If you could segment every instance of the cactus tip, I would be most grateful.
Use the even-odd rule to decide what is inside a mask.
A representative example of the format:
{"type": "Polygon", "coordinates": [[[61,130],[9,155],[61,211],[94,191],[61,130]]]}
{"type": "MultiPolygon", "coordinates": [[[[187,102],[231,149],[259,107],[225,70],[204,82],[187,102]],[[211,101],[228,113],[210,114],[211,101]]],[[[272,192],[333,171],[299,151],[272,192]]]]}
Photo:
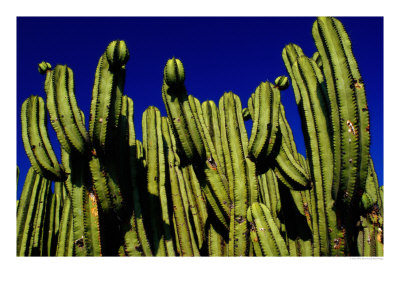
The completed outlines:
{"type": "Polygon", "coordinates": [[[289,86],[289,82],[288,77],[284,76],[280,76],[275,79],[275,87],[279,89],[280,90],[286,90],[289,86]]]}
{"type": "Polygon", "coordinates": [[[182,62],[178,59],[174,57],[173,58],[168,60],[164,69],[164,79],[167,85],[171,87],[178,87],[182,85],[183,85],[185,78],[185,74],[182,62]]]}
{"type": "Polygon", "coordinates": [[[111,66],[116,67],[121,67],[125,66],[125,65],[129,59],[130,55],[126,44],[125,41],[121,40],[116,40],[111,42],[108,46],[106,50],[106,55],[107,59],[111,66]]]}
{"type": "Polygon", "coordinates": [[[42,62],[38,64],[38,69],[39,73],[43,75],[44,73],[45,75],[47,71],[50,71],[52,67],[51,67],[50,63],[43,61],[42,62]]]}

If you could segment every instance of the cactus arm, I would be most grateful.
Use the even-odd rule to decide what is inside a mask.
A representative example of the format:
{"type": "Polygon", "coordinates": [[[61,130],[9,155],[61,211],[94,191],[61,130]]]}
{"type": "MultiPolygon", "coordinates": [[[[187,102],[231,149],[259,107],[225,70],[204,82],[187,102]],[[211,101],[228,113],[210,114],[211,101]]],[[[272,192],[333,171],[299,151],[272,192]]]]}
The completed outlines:
{"type": "Polygon", "coordinates": [[[88,242],[86,242],[87,250],[89,256],[102,256],[102,252],[100,232],[99,215],[98,204],[98,200],[93,192],[90,191],[86,192],[83,204],[85,236],[88,242]]]}
{"type": "Polygon", "coordinates": [[[265,153],[268,156],[271,152],[273,148],[278,130],[279,119],[280,93],[278,89],[273,87],[272,83],[266,82],[262,82],[257,88],[254,94],[253,108],[254,106],[253,125],[248,148],[248,152],[257,159],[261,153],[265,153]]]}
{"type": "Polygon", "coordinates": [[[286,118],[286,115],[284,107],[282,103],[281,103],[280,107],[279,126],[280,131],[282,135],[283,142],[288,148],[288,149],[293,156],[298,162],[300,161],[299,156],[301,155],[297,152],[297,148],[296,146],[291,128],[286,118]]]}
{"type": "Polygon", "coordinates": [[[89,134],[95,148],[104,154],[106,149],[107,140],[111,139],[115,130],[118,126],[119,119],[122,102],[123,91],[125,80],[125,64],[113,64],[108,61],[107,51],[100,57],[95,76],[95,81],[93,89],[89,127],[89,134]]]}
{"type": "Polygon", "coordinates": [[[110,197],[110,192],[108,187],[107,178],[103,169],[100,162],[99,158],[95,156],[92,156],[89,162],[89,167],[91,172],[94,191],[96,194],[96,196],[99,200],[100,207],[103,212],[107,213],[112,210],[112,205],[110,197]]]}
{"type": "Polygon", "coordinates": [[[77,157],[71,155],[70,157],[72,192],[71,196],[73,220],[73,230],[74,252],[77,256],[85,256],[89,255],[98,256],[102,255],[100,236],[99,219],[99,199],[97,195],[97,191],[92,191],[88,186],[89,174],[85,173],[89,170],[88,166],[77,157]]]}
{"type": "MultiPolygon", "coordinates": [[[[168,153],[165,153],[166,146],[163,141],[162,120],[160,112],[157,109],[156,116],[156,131],[158,147],[157,156],[158,154],[159,168],[158,172],[159,174],[158,179],[159,199],[161,211],[162,219],[163,237],[165,244],[167,256],[175,256],[176,254],[174,248],[172,229],[172,225],[170,222],[171,217],[170,214],[171,212],[167,204],[170,202],[170,195],[167,191],[167,175],[168,153]]],[[[150,164],[148,168],[151,168],[150,164]]]]}
{"type": "Polygon", "coordinates": [[[84,234],[84,217],[83,204],[86,191],[83,182],[82,173],[81,175],[78,168],[71,173],[71,179],[73,184],[72,197],[71,202],[72,200],[73,225],[74,252],[76,256],[84,256],[87,254],[87,250],[86,240],[84,234]]]}
{"type": "MultiPolygon", "coordinates": [[[[68,154],[68,152],[61,147],[61,161],[64,168],[66,174],[71,174],[70,159],[70,154],[68,154]]],[[[71,176],[68,176],[66,180],[64,181],[64,185],[66,189],[66,193],[70,196],[72,195],[72,187],[71,176]]]]}
{"type": "MultiPolygon", "coordinates": [[[[206,184],[210,186],[215,192],[218,197],[217,199],[219,203],[224,210],[224,213],[229,217],[229,209],[231,202],[231,200],[228,194],[229,184],[224,173],[224,169],[221,165],[218,155],[217,149],[213,142],[213,141],[206,124],[200,103],[196,98],[189,96],[189,102],[192,108],[196,115],[195,120],[198,124],[205,149],[206,153],[207,160],[202,162],[202,169],[203,173],[198,172],[201,177],[205,174],[206,184]]],[[[215,123],[217,120],[214,120],[215,123]]]]}
{"type": "Polygon", "coordinates": [[[331,195],[333,176],[332,168],[333,158],[332,152],[329,147],[330,143],[327,114],[324,97],[324,92],[321,87],[323,82],[322,73],[314,61],[304,56],[298,58],[296,63],[293,65],[294,77],[300,90],[302,97],[302,106],[298,107],[302,114],[303,127],[308,129],[305,133],[307,142],[306,149],[311,161],[311,172],[313,179],[317,202],[315,206],[318,212],[318,221],[321,251],[321,255],[327,255],[331,253],[338,253],[334,241],[341,238],[339,230],[337,227],[336,214],[334,210],[334,200],[331,195]]]}
{"type": "Polygon", "coordinates": [[[185,157],[188,161],[192,161],[195,156],[195,148],[189,132],[187,124],[180,103],[182,100],[179,99],[186,97],[186,91],[174,92],[164,81],[162,88],[162,95],[163,99],[173,132],[179,142],[180,147],[185,157]]]}
{"type": "Polygon", "coordinates": [[[55,220],[55,213],[57,202],[56,195],[55,193],[48,197],[47,206],[45,210],[45,213],[43,229],[43,233],[41,241],[41,256],[53,256],[52,253],[52,243],[55,233],[54,234],[55,220]]]}
{"type": "Polygon", "coordinates": [[[51,185],[51,181],[47,180],[43,180],[41,184],[38,199],[38,205],[36,210],[34,219],[33,224],[32,233],[30,239],[30,243],[28,252],[28,256],[42,256],[42,239],[44,231],[49,229],[44,227],[45,223],[44,225],[47,204],[51,199],[51,191],[50,189],[51,185]]]}
{"type": "Polygon", "coordinates": [[[189,102],[188,95],[183,82],[184,80],[184,71],[183,66],[179,59],[171,58],[173,59],[168,60],[164,70],[164,80],[162,88],[162,96],[174,134],[176,137],[179,144],[183,151],[188,162],[197,163],[205,158],[205,154],[204,147],[198,126],[198,122],[192,120],[196,117],[189,102]]]}
{"type": "Polygon", "coordinates": [[[21,126],[23,142],[25,150],[32,165],[36,172],[51,180],[57,181],[61,181],[65,180],[65,173],[58,163],[56,156],[51,146],[46,127],[46,114],[44,100],[40,97],[32,96],[25,100],[21,108],[21,126]]]}
{"type": "Polygon", "coordinates": [[[201,104],[202,108],[202,114],[204,118],[205,125],[209,133],[216,151],[219,164],[223,174],[226,174],[226,170],[223,152],[222,144],[221,139],[220,122],[218,108],[215,103],[215,102],[211,100],[207,100],[201,104]]]}
{"type": "MultiPolygon", "coordinates": [[[[225,214],[229,217],[229,207],[231,203],[231,200],[228,193],[229,187],[224,168],[219,159],[219,153],[221,154],[223,148],[219,148],[219,140],[215,145],[208,129],[206,123],[200,102],[195,97],[190,97],[190,102],[197,116],[195,119],[198,124],[203,141],[207,158],[205,162],[204,160],[202,165],[206,180],[206,184],[212,188],[218,196],[217,200],[223,209],[225,214]]],[[[213,119],[214,129],[217,130],[216,126],[218,121],[217,111],[215,111],[213,119]]]]}
{"type": "Polygon", "coordinates": [[[262,193],[263,204],[265,204],[269,210],[270,210],[274,220],[278,227],[280,226],[280,221],[278,217],[281,207],[281,203],[277,177],[271,168],[267,172],[262,174],[258,176],[260,189],[260,193],[262,193]]]}
{"type": "Polygon", "coordinates": [[[251,119],[255,118],[254,117],[254,101],[255,93],[252,93],[248,100],[248,108],[247,106],[251,119]]]}
{"type": "Polygon", "coordinates": [[[379,225],[374,219],[373,213],[366,216],[365,217],[361,216],[360,221],[361,225],[361,229],[358,234],[357,238],[357,242],[358,254],[361,256],[383,256],[383,234],[382,229],[379,225]]]}
{"type": "Polygon", "coordinates": [[[201,188],[193,170],[193,166],[189,164],[189,166],[182,168],[183,177],[185,186],[187,193],[189,204],[190,215],[189,216],[193,221],[197,239],[197,245],[200,250],[206,238],[205,235],[205,231],[206,213],[207,215],[204,199],[202,195],[201,188]]]}
{"type": "Polygon", "coordinates": [[[55,182],[55,187],[54,192],[56,199],[54,215],[54,232],[55,240],[57,240],[59,232],[60,221],[63,204],[63,197],[64,199],[63,188],[64,184],[56,184],[55,182]]]}
{"type": "MultiPolygon", "coordinates": [[[[263,204],[257,203],[253,203],[248,210],[247,216],[252,228],[251,229],[252,232],[256,232],[258,244],[261,250],[263,256],[288,256],[289,254],[285,242],[280,233],[275,223],[273,222],[271,214],[267,207],[263,204]]],[[[253,242],[254,247],[256,253],[260,251],[255,249],[257,249],[257,243],[253,242]]]]}
{"type": "Polygon", "coordinates": [[[199,181],[194,170],[193,166],[189,166],[189,173],[190,181],[195,198],[194,198],[201,224],[202,224],[203,230],[204,232],[204,228],[208,218],[207,205],[207,201],[203,192],[199,181]]]}
{"type": "Polygon", "coordinates": [[[68,223],[68,235],[66,243],[66,247],[64,256],[73,256],[74,254],[74,248],[73,229],[73,219],[72,208],[70,214],[70,215],[68,223]]]}
{"type": "Polygon", "coordinates": [[[50,114],[51,123],[56,132],[59,141],[61,145],[67,152],[71,152],[72,148],[82,154],[85,153],[88,141],[88,135],[86,131],[80,110],[77,105],[74,89],[74,82],[72,70],[66,66],[57,65],[54,70],[48,71],[46,75],[45,88],[47,96],[47,108],[50,114]]]}
{"type": "Polygon", "coordinates": [[[173,212],[173,219],[177,252],[182,256],[190,256],[199,255],[198,250],[193,237],[193,232],[189,223],[189,202],[183,177],[180,170],[176,165],[176,142],[172,133],[172,129],[169,123],[169,119],[163,118],[162,127],[164,140],[167,145],[168,151],[168,165],[171,197],[173,212]]]}
{"type": "Polygon", "coordinates": [[[61,114],[60,119],[62,124],[65,129],[65,132],[72,145],[82,154],[85,152],[88,140],[88,134],[86,130],[80,109],[78,108],[74,90],[74,79],[72,70],[65,66],[56,66],[54,71],[56,90],[58,105],[61,114]]]}
{"type": "Polygon", "coordinates": [[[369,117],[365,96],[364,87],[355,61],[352,53],[350,40],[339,21],[333,18],[324,18],[320,17],[314,22],[313,31],[313,36],[322,59],[324,72],[327,83],[330,103],[337,104],[337,112],[335,107],[331,108],[334,138],[339,137],[333,144],[335,153],[334,198],[347,204],[361,197],[360,191],[364,190],[368,166],[369,141],[370,137],[368,129],[369,117]],[[338,151],[342,155],[338,163],[338,151]],[[335,120],[334,112],[339,116],[335,120]],[[353,128],[349,128],[349,121],[353,128]]]}
{"type": "MultiPolygon", "coordinates": [[[[28,248],[29,250],[30,240],[34,226],[34,220],[36,212],[38,206],[40,190],[42,183],[45,179],[40,176],[41,175],[36,175],[34,184],[32,188],[32,192],[28,194],[28,198],[27,200],[29,204],[25,219],[22,219],[19,238],[17,237],[17,256],[24,256],[29,255],[28,248]]],[[[23,201],[22,196],[20,201],[23,201]]]]}
{"type": "Polygon", "coordinates": [[[251,245],[252,245],[255,256],[262,257],[260,256],[264,256],[263,253],[263,251],[260,245],[259,239],[257,233],[255,229],[250,229],[250,235],[251,245]]]}
{"type": "Polygon", "coordinates": [[[359,157],[359,175],[356,183],[357,187],[356,192],[361,194],[365,188],[365,184],[368,172],[370,143],[369,118],[369,113],[363,80],[360,83],[361,77],[358,66],[353,53],[350,39],[341,22],[334,18],[332,18],[333,24],[341,43],[350,72],[352,78],[359,81],[352,86],[355,95],[356,107],[356,119],[359,124],[355,124],[355,130],[358,130],[359,148],[360,152],[359,157]]]}
{"type": "Polygon", "coordinates": [[[370,158],[369,162],[368,171],[368,175],[366,181],[365,191],[361,199],[361,203],[359,203],[363,206],[363,210],[368,211],[373,208],[373,205],[376,204],[380,208],[382,207],[381,198],[377,176],[375,172],[374,165],[372,159],[370,158]]]}
{"type": "Polygon", "coordinates": [[[275,172],[279,179],[287,186],[291,189],[298,190],[305,190],[310,188],[310,179],[308,175],[304,169],[296,160],[290,152],[285,139],[282,139],[281,146],[277,155],[275,158],[276,163],[275,166],[275,172]]]}
{"type": "Polygon", "coordinates": [[[296,84],[293,80],[293,73],[292,66],[295,62],[296,60],[299,56],[303,56],[304,54],[303,50],[297,45],[292,43],[286,45],[283,50],[282,53],[282,57],[286,68],[292,80],[292,85],[295,97],[295,100],[298,105],[301,99],[300,92],[296,84]]]}
{"type": "Polygon", "coordinates": [[[202,107],[197,99],[192,96],[189,96],[189,104],[193,112],[195,112],[195,116],[194,121],[197,123],[204,146],[207,159],[203,159],[203,162],[197,164],[196,175],[202,188],[206,195],[207,200],[210,204],[216,215],[223,225],[227,228],[227,220],[229,217],[229,208],[231,201],[228,192],[228,183],[225,176],[223,168],[221,167],[215,147],[203,116],[202,107]]]}
{"type": "Polygon", "coordinates": [[[32,166],[28,171],[23,187],[23,189],[20,197],[20,201],[17,212],[17,256],[21,256],[25,255],[26,240],[28,235],[26,231],[30,228],[28,224],[31,222],[35,201],[32,201],[32,198],[35,197],[41,178],[34,170],[32,166]]]}
{"type": "Polygon", "coordinates": [[[155,106],[150,106],[144,111],[142,119],[143,145],[147,167],[146,169],[147,175],[148,206],[151,217],[150,221],[151,227],[151,235],[150,233],[152,247],[156,256],[166,256],[165,239],[163,231],[162,220],[167,217],[162,214],[168,214],[168,211],[162,211],[161,201],[166,201],[160,198],[160,185],[161,179],[165,184],[165,171],[161,175],[161,165],[164,164],[164,155],[161,132],[161,118],[159,110],[155,106]]]}
{"type": "Polygon", "coordinates": [[[59,233],[60,225],[60,221],[63,203],[63,189],[64,183],[60,182],[54,182],[54,189],[53,198],[49,204],[51,209],[46,211],[50,212],[46,215],[46,219],[48,223],[49,231],[45,231],[43,239],[43,247],[45,251],[43,255],[51,256],[55,256],[57,248],[57,244],[59,233]]]}
{"type": "Polygon", "coordinates": [[[140,190],[137,177],[138,171],[136,139],[134,124],[134,104],[132,99],[127,96],[124,96],[122,105],[121,114],[127,119],[127,125],[128,151],[130,182],[132,189],[131,195],[133,204],[131,210],[133,211],[129,221],[130,227],[124,236],[125,246],[125,251],[128,256],[152,256],[152,253],[144,225],[142,213],[142,206],[140,202],[140,190]]]}
{"type": "Polygon", "coordinates": [[[131,180],[131,184],[133,187],[132,197],[133,199],[133,204],[132,227],[135,227],[137,232],[137,238],[138,238],[144,254],[146,256],[152,256],[152,254],[150,246],[143,222],[142,209],[140,201],[140,192],[139,187],[137,181],[138,171],[138,167],[136,155],[137,150],[136,141],[136,137],[134,123],[134,104],[131,98],[125,97],[126,101],[127,109],[126,115],[128,120],[128,132],[129,154],[129,161],[131,180]]]}
{"type": "Polygon", "coordinates": [[[177,242],[179,243],[180,253],[181,256],[194,256],[194,251],[192,241],[190,234],[188,220],[186,213],[184,201],[187,200],[182,197],[186,197],[185,193],[182,193],[181,187],[179,184],[179,179],[178,175],[179,171],[178,168],[172,165],[173,166],[169,166],[170,175],[171,191],[174,212],[175,226],[177,242]]]}
{"type": "MultiPolygon", "coordinates": [[[[269,210],[264,206],[260,204],[259,205],[262,210],[271,232],[276,244],[279,251],[279,255],[284,256],[288,256],[289,254],[284,240],[280,233],[278,228],[274,222],[271,214],[269,210]]],[[[257,202],[256,205],[258,204],[257,202]]]]}
{"type": "MultiPolygon", "coordinates": [[[[71,216],[72,212],[71,207],[71,200],[69,196],[64,193],[64,204],[62,210],[59,229],[58,242],[57,240],[56,256],[67,256],[68,239],[72,225],[72,220],[71,216]]],[[[65,190],[65,186],[63,189],[65,190]]]]}
{"type": "MultiPolygon", "coordinates": [[[[184,242],[190,242],[193,253],[189,255],[193,256],[200,256],[198,247],[196,243],[195,236],[195,232],[193,228],[191,221],[190,223],[189,211],[190,211],[189,207],[190,203],[188,197],[189,191],[187,190],[185,185],[185,181],[182,170],[179,167],[175,166],[175,170],[180,191],[183,205],[184,216],[185,222],[183,223],[182,221],[181,225],[188,228],[184,228],[184,231],[189,233],[189,239],[184,242]]],[[[188,256],[187,252],[183,251],[187,254],[188,256]]],[[[179,218],[176,219],[179,221],[179,218]]]]}
{"type": "MultiPolygon", "coordinates": [[[[165,242],[166,250],[168,256],[175,256],[175,251],[173,246],[172,233],[172,227],[170,223],[170,212],[168,209],[168,200],[169,194],[167,194],[167,173],[166,167],[168,158],[166,153],[164,152],[165,146],[163,140],[162,125],[162,121],[161,116],[159,110],[156,114],[157,137],[158,149],[157,153],[158,157],[159,165],[158,187],[159,191],[159,199],[161,208],[162,220],[162,224],[164,236],[163,237],[165,242]]],[[[151,166],[148,167],[151,168],[151,166]]]]}
{"type": "Polygon", "coordinates": [[[231,212],[230,229],[229,255],[234,256],[246,255],[248,251],[248,240],[245,235],[248,234],[246,214],[248,204],[257,201],[258,193],[254,193],[258,189],[254,163],[247,159],[248,139],[243,120],[240,100],[237,96],[230,92],[223,95],[220,100],[219,109],[221,116],[221,128],[223,140],[223,144],[227,145],[225,156],[230,158],[231,162],[231,181],[233,192],[233,208],[231,212]]]}
{"type": "MultiPolygon", "coordinates": [[[[47,97],[46,101],[46,105],[50,115],[50,121],[52,126],[56,133],[58,139],[63,150],[70,153],[72,149],[70,142],[66,137],[65,129],[61,123],[61,116],[59,115],[57,105],[58,105],[56,91],[56,86],[54,78],[54,72],[49,69],[45,72],[46,76],[44,87],[47,97]]],[[[65,100],[63,96],[61,103],[65,100]]]]}
{"type": "Polygon", "coordinates": [[[214,225],[210,223],[210,228],[209,226],[207,234],[208,246],[208,256],[215,256],[219,257],[223,256],[227,256],[227,253],[226,248],[227,250],[226,244],[221,234],[219,234],[214,225]]]}

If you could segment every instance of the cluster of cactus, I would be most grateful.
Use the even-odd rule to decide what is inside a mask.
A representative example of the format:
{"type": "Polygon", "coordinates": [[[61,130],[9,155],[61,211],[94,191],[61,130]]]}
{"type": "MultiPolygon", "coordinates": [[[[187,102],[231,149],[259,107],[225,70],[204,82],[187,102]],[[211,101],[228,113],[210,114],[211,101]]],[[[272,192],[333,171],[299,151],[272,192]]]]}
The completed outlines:
{"type": "Polygon", "coordinates": [[[88,131],[85,125],[85,118],[75,99],[73,71],[66,66],[58,65],[53,69],[47,62],[39,63],[39,72],[45,75],[46,104],[41,97],[31,96],[23,103],[21,113],[22,135],[25,149],[31,163],[17,207],[17,256],[68,256],[368,256],[383,256],[383,187],[379,187],[370,153],[369,113],[362,79],[352,52],[350,40],[341,23],[336,18],[320,17],[314,23],[312,32],[318,51],[309,59],[298,45],[288,44],[283,50],[282,57],[290,77],[302,123],[307,158],[298,153],[281,98],[281,92],[289,87],[289,78],[281,75],[273,82],[262,82],[250,97],[245,109],[237,95],[229,91],[220,98],[218,105],[212,100],[201,102],[186,90],[183,63],[174,57],[165,64],[162,93],[167,115],[163,117],[155,106],[147,107],[142,116],[142,142],[136,139],[133,120],[134,108],[132,99],[124,95],[125,69],[130,54],[124,41],[112,41],[98,62],[93,89],[88,131]],[[47,112],[61,146],[61,165],[52,149],[47,130],[47,112]],[[252,121],[252,132],[247,134],[245,124],[252,121]]]}

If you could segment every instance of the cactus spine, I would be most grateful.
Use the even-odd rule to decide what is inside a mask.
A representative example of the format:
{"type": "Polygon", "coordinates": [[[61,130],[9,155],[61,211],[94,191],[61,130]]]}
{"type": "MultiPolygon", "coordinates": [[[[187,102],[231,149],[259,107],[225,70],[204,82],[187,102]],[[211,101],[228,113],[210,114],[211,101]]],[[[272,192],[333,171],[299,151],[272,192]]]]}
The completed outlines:
{"type": "MultiPolygon", "coordinates": [[[[26,178],[21,196],[17,203],[17,256],[262,256],[383,255],[383,187],[379,186],[372,159],[369,154],[369,115],[364,88],[347,34],[339,21],[333,18],[317,18],[312,31],[318,50],[311,58],[306,57],[299,46],[290,43],[283,48],[282,57],[290,78],[281,75],[272,83],[263,81],[255,90],[244,109],[238,96],[231,92],[223,93],[218,106],[211,99],[202,102],[186,90],[183,63],[174,57],[164,65],[161,94],[168,116],[162,117],[159,108],[150,105],[142,115],[143,142],[137,140],[134,125],[134,102],[124,92],[126,66],[130,55],[124,40],[112,41],[99,59],[95,75],[90,112],[89,132],[85,126],[85,117],[75,98],[73,72],[66,66],[58,65],[53,69],[47,61],[39,64],[39,72],[45,76],[46,103],[39,96],[31,96],[22,105],[21,124],[24,147],[32,165],[26,178]],[[299,154],[281,99],[290,83],[293,87],[304,134],[307,158],[299,154]],[[61,146],[61,166],[58,162],[48,137],[46,116],[47,110],[61,146]],[[249,137],[243,122],[252,119],[252,130],[249,137]]],[[[20,171],[17,166],[17,185],[20,171]]]]}
{"type": "Polygon", "coordinates": [[[65,181],[65,173],[63,167],[59,165],[55,154],[51,146],[47,131],[46,114],[45,105],[43,99],[38,96],[30,96],[23,104],[21,110],[21,124],[22,136],[25,150],[32,165],[36,172],[51,180],[60,181],[65,181]]]}
{"type": "Polygon", "coordinates": [[[47,108],[49,112],[51,123],[57,134],[57,137],[65,151],[69,153],[73,150],[83,154],[87,151],[87,146],[89,138],[84,123],[81,113],[77,105],[75,95],[73,73],[71,69],[66,66],[57,65],[53,70],[46,70],[45,90],[47,95],[47,108]]]}

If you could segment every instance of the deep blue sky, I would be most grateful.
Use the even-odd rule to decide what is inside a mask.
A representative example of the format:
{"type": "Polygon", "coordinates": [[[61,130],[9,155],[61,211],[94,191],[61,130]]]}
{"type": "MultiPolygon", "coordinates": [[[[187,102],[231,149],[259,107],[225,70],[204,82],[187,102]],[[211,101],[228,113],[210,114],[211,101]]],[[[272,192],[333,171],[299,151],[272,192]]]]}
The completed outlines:
{"type": "MultiPolygon", "coordinates": [[[[314,17],[249,17],[245,18],[233,17],[121,17],[79,17],[61,18],[17,17],[17,163],[21,170],[18,197],[22,189],[22,184],[30,164],[23,148],[20,127],[20,108],[23,101],[31,95],[38,95],[46,99],[43,87],[45,78],[37,72],[37,64],[44,60],[52,64],[66,64],[74,71],[76,95],[78,104],[85,114],[87,124],[94,76],[98,60],[111,40],[121,39],[126,41],[131,56],[127,66],[125,93],[134,100],[135,110],[135,126],[137,137],[141,140],[141,120],[143,111],[150,105],[158,106],[163,116],[167,114],[161,97],[161,89],[163,70],[166,61],[174,56],[182,60],[186,74],[186,85],[188,92],[202,101],[209,99],[218,102],[225,91],[232,91],[240,97],[243,107],[247,107],[247,100],[261,81],[272,81],[278,76],[287,74],[281,55],[283,47],[289,43],[299,44],[307,56],[312,56],[316,49],[311,32],[314,17]]],[[[383,18],[373,17],[337,17],[345,26],[352,42],[354,54],[358,62],[361,74],[364,79],[370,113],[371,137],[371,152],[380,184],[383,185],[383,18]]],[[[304,142],[299,117],[291,87],[282,93],[282,102],[285,107],[287,118],[292,128],[298,150],[305,156],[304,142]]],[[[56,140],[52,126],[48,126],[55,151],[59,154],[59,144],[56,140]]]]}

